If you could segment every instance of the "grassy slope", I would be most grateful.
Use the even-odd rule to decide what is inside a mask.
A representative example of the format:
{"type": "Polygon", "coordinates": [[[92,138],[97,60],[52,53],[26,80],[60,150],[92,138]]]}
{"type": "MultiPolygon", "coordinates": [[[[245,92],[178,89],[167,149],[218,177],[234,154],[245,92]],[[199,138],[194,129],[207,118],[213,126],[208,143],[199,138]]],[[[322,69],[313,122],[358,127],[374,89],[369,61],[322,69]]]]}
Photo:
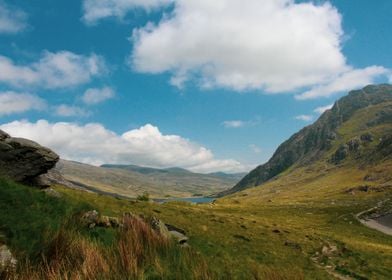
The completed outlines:
{"type": "MultiPolygon", "coordinates": [[[[176,244],[153,231],[150,226],[141,220],[134,218],[129,218],[124,221],[124,227],[118,230],[101,228],[88,229],[80,224],[78,217],[85,211],[98,208],[100,203],[84,192],[67,191],[73,193],[59,198],[52,197],[41,191],[17,184],[0,178],[0,229],[2,236],[0,241],[7,243],[18,259],[17,275],[8,275],[0,270],[0,279],[24,279],[32,280],[55,279],[202,279],[215,278],[206,265],[206,261],[191,248],[181,248],[176,244]]],[[[124,201],[120,203],[111,197],[103,197],[104,201],[113,204],[113,209],[119,209],[124,201]]]]}
{"type": "MultiPolygon", "coordinates": [[[[332,279],[321,264],[313,262],[312,258],[327,244],[337,244],[341,253],[326,261],[325,265],[339,265],[346,273],[350,272],[371,279],[389,279],[392,265],[392,239],[387,236],[365,227],[356,221],[353,214],[372,207],[378,201],[392,196],[390,192],[379,193],[347,194],[341,191],[349,186],[356,185],[366,172],[359,170],[348,175],[343,168],[341,172],[313,178],[308,177],[296,182],[304,187],[298,194],[292,191],[290,197],[288,192],[282,191],[269,202],[268,192],[280,184],[278,180],[260,188],[254,188],[238,195],[220,200],[214,205],[192,205],[184,203],[170,203],[162,205],[154,203],[129,201],[57,187],[64,196],[60,200],[48,197],[36,190],[18,187],[12,199],[0,200],[3,203],[13,205],[8,212],[0,217],[0,224],[16,233],[8,237],[11,242],[11,247],[19,252],[18,256],[24,255],[22,251],[31,250],[29,241],[39,239],[42,232],[48,232],[45,225],[54,224],[56,229],[70,214],[81,208],[97,209],[104,214],[118,216],[127,211],[156,216],[187,231],[191,246],[205,258],[212,271],[208,279],[249,279],[258,274],[268,279],[281,275],[283,279],[319,279],[332,279]],[[308,202],[311,198],[307,188],[311,189],[318,185],[322,191],[334,184],[334,179],[338,183],[336,189],[322,196],[314,195],[312,204],[308,202]],[[31,224],[25,220],[40,224],[29,235],[31,224]],[[14,203],[21,197],[25,201],[18,206],[14,203]],[[57,212],[45,220],[41,217],[57,212]],[[27,242],[17,240],[23,236],[27,242]],[[251,195],[260,195],[253,199],[251,195]],[[38,197],[41,202],[34,202],[38,197]],[[65,201],[64,207],[60,201],[65,201]],[[44,205],[49,205],[46,211],[44,205]],[[31,194],[25,195],[26,191],[31,194]]],[[[85,233],[90,239],[92,234],[99,240],[107,240],[105,233],[99,232],[85,233]]],[[[390,169],[391,163],[386,162],[383,168],[390,169]]],[[[2,193],[2,197],[11,190],[2,193]]]]}

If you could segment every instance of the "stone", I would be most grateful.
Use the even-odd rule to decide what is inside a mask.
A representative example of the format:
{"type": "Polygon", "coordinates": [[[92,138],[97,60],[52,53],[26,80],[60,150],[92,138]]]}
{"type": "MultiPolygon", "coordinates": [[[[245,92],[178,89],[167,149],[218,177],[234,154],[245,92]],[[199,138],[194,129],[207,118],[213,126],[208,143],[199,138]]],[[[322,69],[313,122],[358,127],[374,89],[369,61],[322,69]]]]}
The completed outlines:
{"type": "Polygon", "coordinates": [[[361,141],[366,143],[367,142],[373,142],[374,139],[371,133],[364,133],[366,134],[362,134],[360,137],[360,139],[361,141]]]}
{"type": "Polygon", "coordinates": [[[15,269],[17,264],[17,260],[14,257],[11,252],[6,245],[0,245],[0,272],[1,272],[7,269],[8,271],[9,269],[13,270],[15,269]]]}
{"type": "Polygon", "coordinates": [[[59,156],[51,150],[38,144],[38,143],[22,138],[14,138],[0,130],[0,176],[6,177],[15,181],[27,183],[28,182],[33,182],[35,178],[45,173],[49,170],[53,168],[59,159],[59,156]]]}
{"type": "Polygon", "coordinates": [[[324,245],[322,248],[321,253],[324,257],[325,256],[329,257],[337,253],[338,251],[338,249],[336,245],[332,245],[328,244],[329,245],[324,245]]]}
{"type": "Polygon", "coordinates": [[[99,222],[99,213],[95,210],[91,210],[93,211],[89,211],[83,214],[81,218],[83,224],[84,224],[90,228],[94,228],[99,222]]]}
{"type": "Polygon", "coordinates": [[[331,159],[332,162],[336,164],[338,164],[342,161],[348,156],[349,152],[349,148],[346,144],[339,146],[339,147],[334,154],[331,159]]]}
{"type": "Polygon", "coordinates": [[[350,152],[357,152],[359,150],[361,142],[360,141],[358,138],[354,138],[347,142],[347,145],[350,152]]]}
{"type": "Polygon", "coordinates": [[[57,198],[61,198],[62,196],[61,194],[52,188],[46,188],[44,191],[47,195],[53,197],[57,198]]]}
{"type": "Polygon", "coordinates": [[[299,244],[295,242],[286,240],[284,244],[286,246],[294,249],[301,250],[301,248],[300,244],[299,244]]]}
{"type": "Polygon", "coordinates": [[[188,237],[181,233],[177,231],[169,231],[170,235],[176,240],[178,244],[183,245],[187,243],[188,241],[188,237]]]}

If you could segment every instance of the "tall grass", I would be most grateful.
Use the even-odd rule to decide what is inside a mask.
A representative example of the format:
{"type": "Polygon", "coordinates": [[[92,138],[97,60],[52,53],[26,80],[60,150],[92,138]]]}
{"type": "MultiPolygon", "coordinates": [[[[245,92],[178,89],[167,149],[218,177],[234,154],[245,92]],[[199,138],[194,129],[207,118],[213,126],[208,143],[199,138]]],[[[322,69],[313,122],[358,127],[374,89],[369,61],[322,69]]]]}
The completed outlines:
{"type": "Polygon", "coordinates": [[[219,277],[211,273],[206,263],[201,256],[189,248],[181,248],[172,240],[155,231],[143,220],[135,216],[124,217],[123,226],[117,233],[116,240],[112,246],[107,247],[94,240],[90,240],[74,229],[66,228],[61,228],[49,243],[39,262],[35,263],[28,261],[21,262],[16,272],[5,275],[4,279],[39,280],[53,280],[62,279],[66,280],[81,279],[91,280],[96,279],[215,279],[219,277]]]}

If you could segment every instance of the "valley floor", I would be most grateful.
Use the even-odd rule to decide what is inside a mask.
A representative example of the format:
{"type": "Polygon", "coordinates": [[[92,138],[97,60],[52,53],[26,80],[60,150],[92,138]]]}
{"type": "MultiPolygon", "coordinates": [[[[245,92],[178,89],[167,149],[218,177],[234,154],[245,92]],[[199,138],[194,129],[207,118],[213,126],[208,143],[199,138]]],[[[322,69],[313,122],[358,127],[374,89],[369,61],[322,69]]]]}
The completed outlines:
{"type": "MultiPolygon", "coordinates": [[[[197,256],[205,260],[209,273],[196,276],[189,275],[189,279],[343,279],[391,279],[392,271],[392,240],[391,236],[365,226],[357,218],[357,214],[377,206],[377,211],[385,212],[392,210],[391,199],[386,203],[380,203],[392,197],[392,191],[385,183],[373,182],[369,189],[374,191],[364,192],[355,190],[365,176],[375,170],[338,169],[324,174],[299,170],[279,180],[272,181],[260,187],[248,190],[205,204],[192,204],[185,202],[170,202],[163,204],[152,202],[134,201],[59,187],[55,187],[61,198],[46,198],[39,190],[29,190],[24,198],[29,204],[21,199],[27,189],[20,187],[1,188],[0,206],[8,212],[0,214],[1,230],[5,232],[18,259],[27,255],[34,256],[34,252],[44,244],[44,240],[38,241],[40,232],[47,232],[49,223],[61,224],[61,215],[71,216],[75,210],[57,209],[65,200],[77,206],[71,209],[97,210],[104,215],[115,217],[122,217],[124,213],[129,212],[149,217],[154,217],[184,230],[189,238],[190,249],[195,251],[197,256]],[[38,201],[29,199],[38,195],[38,201]],[[13,194],[13,188],[17,190],[18,194],[13,194]],[[31,221],[36,221],[34,228],[31,221]]],[[[86,232],[95,242],[112,245],[113,231],[108,228],[86,232]]],[[[390,162],[376,169],[390,170],[390,162]]],[[[193,264],[189,262],[180,263],[185,266],[193,264]]],[[[148,275],[148,267],[141,275],[148,275]]],[[[168,276],[157,279],[174,279],[168,276]]],[[[155,279],[147,277],[142,279],[155,279]]]]}

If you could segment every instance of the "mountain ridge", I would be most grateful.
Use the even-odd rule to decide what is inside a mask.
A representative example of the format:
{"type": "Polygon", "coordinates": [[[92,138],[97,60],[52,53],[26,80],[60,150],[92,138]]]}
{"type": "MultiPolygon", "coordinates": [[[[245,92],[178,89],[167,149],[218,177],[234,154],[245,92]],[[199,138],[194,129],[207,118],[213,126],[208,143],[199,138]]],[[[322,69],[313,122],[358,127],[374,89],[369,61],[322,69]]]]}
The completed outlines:
{"type": "MultiPolygon", "coordinates": [[[[314,124],[305,127],[281,144],[268,162],[255,168],[230,190],[220,193],[219,196],[227,195],[252,187],[258,186],[272,179],[295,165],[298,166],[305,165],[315,161],[325,154],[333,147],[333,143],[339,141],[342,136],[337,133],[338,128],[352,117],[359,110],[380,104],[387,103],[392,101],[392,85],[383,84],[381,85],[370,85],[360,90],[351,91],[348,95],[343,97],[337,101],[331,109],[324,112],[314,124]]],[[[382,111],[380,118],[374,120],[373,124],[369,123],[369,126],[379,125],[377,122],[391,122],[392,110],[382,111]]],[[[341,146],[340,149],[347,150],[351,149],[349,143],[341,146]]],[[[338,156],[339,150],[334,154],[338,156]]],[[[354,143],[350,145],[358,145],[354,143]]],[[[361,135],[360,137],[366,137],[361,135]]]]}

